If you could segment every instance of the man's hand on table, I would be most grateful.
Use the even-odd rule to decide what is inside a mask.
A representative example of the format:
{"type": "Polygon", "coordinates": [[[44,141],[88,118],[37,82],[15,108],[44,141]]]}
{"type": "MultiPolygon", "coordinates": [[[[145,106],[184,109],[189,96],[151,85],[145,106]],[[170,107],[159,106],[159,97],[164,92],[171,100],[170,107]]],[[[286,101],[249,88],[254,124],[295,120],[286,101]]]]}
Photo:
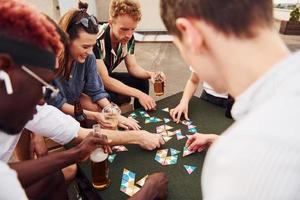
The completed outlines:
{"type": "Polygon", "coordinates": [[[141,131],[138,144],[139,144],[140,147],[147,150],[152,150],[158,148],[165,143],[161,135],[159,134],[153,134],[146,131],[141,131]]]}
{"type": "Polygon", "coordinates": [[[118,125],[119,127],[124,129],[127,130],[140,130],[141,127],[140,126],[138,123],[139,122],[134,119],[127,118],[121,115],[119,115],[118,120],[118,125]]]}
{"type": "Polygon", "coordinates": [[[167,198],[168,188],[168,179],[166,175],[164,173],[160,172],[158,173],[154,173],[148,176],[144,185],[139,192],[138,192],[133,196],[130,198],[128,199],[131,200],[164,200],[167,198]]]}
{"type": "Polygon", "coordinates": [[[177,123],[181,122],[180,121],[181,115],[183,114],[185,119],[188,120],[189,120],[188,115],[188,102],[180,102],[180,104],[179,104],[174,108],[170,110],[170,115],[173,121],[177,123]]]}
{"type": "Polygon", "coordinates": [[[200,152],[205,149],[215,141],[219,136],[214,134],[203,134],[197,133],[193,135],[187,140],[185,147],[186,145],[190,151],[196,151],[200,152]]]}
{"type": "Polygon", "coordinates": [[[141,105],[142,105],[145,110],[155,110],[156,108],[156,103],[154,99],[150,96],[142,92],[138,95],[138,97],[139,101],[141,105]]]}

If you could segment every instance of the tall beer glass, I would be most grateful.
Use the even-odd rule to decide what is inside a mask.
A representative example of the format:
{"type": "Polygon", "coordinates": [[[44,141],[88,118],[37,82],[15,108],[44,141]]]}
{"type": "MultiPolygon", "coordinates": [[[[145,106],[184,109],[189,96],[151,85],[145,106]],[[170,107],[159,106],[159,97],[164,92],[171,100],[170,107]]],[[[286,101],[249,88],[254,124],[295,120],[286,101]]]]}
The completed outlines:
{"type": "Polygon", "coordinates": [[[163,78],[161,74],[161,72],[155,72],[154,83],[154,91],[156,96],[160,96],[164,94],[164,82],[163,78]]]}
{"type": "MultiPolygon", "coordinates": [[[[108,154],[104,153],[103,149],[100,145],[100,147],[93,151],[90,156],[91,164],[92,183],[94,187],[95,188],[101,190],[105,189],[109,186],[110,182],[110,180],[108,176],[109,172],[108,164],[107,160],[108,154]]],[[[101,136],[102,137],[107,137],[101,134],[101,129],[99,124],[96,124],[92,126],[94,131],[93,134],[97,134],[101,136]]]]}
{"type": "Polygon", "coordinates": [[[111,124],[112,128],[112,130],[117,130],[118,124],[118,118],[121,113],[121,110],[120,109],[116,104],[112,103],[111,104],[104,107],[102,111],[102,112],[104,115],[106,120],[111,124]]]}

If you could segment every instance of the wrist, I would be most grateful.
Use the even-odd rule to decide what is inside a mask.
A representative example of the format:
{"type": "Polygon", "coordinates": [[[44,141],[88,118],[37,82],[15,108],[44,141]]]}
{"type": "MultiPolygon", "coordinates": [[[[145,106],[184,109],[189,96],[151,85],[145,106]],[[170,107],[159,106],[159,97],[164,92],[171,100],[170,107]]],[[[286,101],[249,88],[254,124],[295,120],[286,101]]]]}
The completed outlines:
{"type": "Polygon", "coordinates": [[[180,104],[184,105],[188,105],[189,101],[188,99],[183,98],[180,100],[180,104]]]}
{"type": "Polygon", "coordinates": [[[81,152],[82,150],[78,147],[81,145],[76,145],[76,146],[68,150],[67,149],[68,155],[68,156],[70,159],[70,164],[77,163],[81,162],[81,152]]]}
{"type": "Polygon", "coordinates": [[[207,140],[208,143],[212,144],[219,136],[214,134],[209,134],[209,138],[207,140]]]}
{"type": "Polygon", "coordinates": [[[139,90],[135,89],[136,90],[135,93],[134,97],[138,98],[139,100],[141,98],[144,93],[139,90]]]}
{"type": "Polygon", "coordinates": [[[88,111],[84,110],[84,114],[85,114],[88,120],[96,120],[95,113],[91,111],[88,111]]]}
{"type": "Polygon", "coordinates": [[[129,144],[133,144],[137,145],[141,144],[141,143],[143,139],[143,133],[142,133],[138,131],[131,131],[131,134],[133,137],[131,141],[129,141],[129,144]]]}

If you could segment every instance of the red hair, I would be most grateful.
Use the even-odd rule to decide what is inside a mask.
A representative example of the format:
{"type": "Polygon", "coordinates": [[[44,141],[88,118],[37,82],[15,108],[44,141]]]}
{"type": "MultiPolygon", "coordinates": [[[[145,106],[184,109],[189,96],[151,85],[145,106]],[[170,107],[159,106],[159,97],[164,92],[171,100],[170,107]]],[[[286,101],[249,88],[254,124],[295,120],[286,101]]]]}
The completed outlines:
{"type": "Polygon", "coordinates": [[[29,6],[22,1],[18,0],[0,0],[0,34],[8,37],[17,39],[34,44],[35,45],[42,48],[51,48],[56,55],[58,55],[62,48],[62,45],[60,41],[60,38],[54,26],[47,20],[45,16],[40,13],[40,12],[29,6]]]}

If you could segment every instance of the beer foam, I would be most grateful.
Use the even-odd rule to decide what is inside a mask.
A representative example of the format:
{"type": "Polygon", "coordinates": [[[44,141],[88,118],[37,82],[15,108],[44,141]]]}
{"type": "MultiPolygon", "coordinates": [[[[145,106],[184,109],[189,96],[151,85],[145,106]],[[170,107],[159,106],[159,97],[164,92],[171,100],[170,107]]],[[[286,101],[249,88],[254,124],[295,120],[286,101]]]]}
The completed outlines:
{"type": "Polygon", "coordinates": [[[104,161],[106,158],[107,160],[108,154],[104,153],[102,149],[100,148],[99,148],[95,150],[91,153],[90,157],[91,161],[95,162],[96,163],[104,161]]]}

